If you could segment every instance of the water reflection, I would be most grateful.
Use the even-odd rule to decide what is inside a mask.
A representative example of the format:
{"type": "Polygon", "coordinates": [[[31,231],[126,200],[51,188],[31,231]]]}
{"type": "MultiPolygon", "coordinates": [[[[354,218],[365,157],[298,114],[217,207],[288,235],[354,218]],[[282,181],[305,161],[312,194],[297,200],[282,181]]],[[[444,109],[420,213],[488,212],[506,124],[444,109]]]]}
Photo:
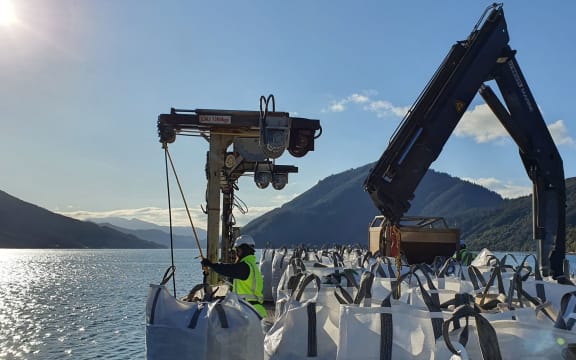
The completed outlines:
{"type": "MultiPolygon", "coordinates": [[[[63,358],[86,359],[98,358],[113,359],[142,358],[144,353],[144,308],[148,283],[157,283],[171,261],[168,250],[22,250],[0,249],[0,359],[59,359],[63,358]]],[[[177,260],[178,292],[182,295],[201,279],[200,266],[193,250],[177,251],[177,260]]]]}

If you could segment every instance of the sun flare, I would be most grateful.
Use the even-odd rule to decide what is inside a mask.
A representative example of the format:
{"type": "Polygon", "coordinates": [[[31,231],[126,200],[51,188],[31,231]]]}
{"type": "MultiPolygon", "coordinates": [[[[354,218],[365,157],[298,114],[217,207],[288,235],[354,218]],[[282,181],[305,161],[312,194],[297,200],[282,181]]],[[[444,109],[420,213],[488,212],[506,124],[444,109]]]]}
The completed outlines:
{"type": "Polygon", "coordinates": [[[15,8],[13,4],[12,0],[0,0],[0,26],[9,26],[17,22],[17,18],[15,8]]]}

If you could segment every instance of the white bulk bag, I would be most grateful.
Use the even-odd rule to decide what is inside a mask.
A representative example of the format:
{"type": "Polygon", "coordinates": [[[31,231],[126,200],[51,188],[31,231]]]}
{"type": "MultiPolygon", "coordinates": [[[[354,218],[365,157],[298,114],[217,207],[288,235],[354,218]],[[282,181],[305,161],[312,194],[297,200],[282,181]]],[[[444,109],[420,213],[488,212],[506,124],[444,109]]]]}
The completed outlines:
{"type": "Polygon", "coordinates": [[[224,299],[220,299],[209,302],[187,302],[176,299],[172,296],[164,285],[150,285],[146,308],[146,356],[147,360],[182,359],[263,359],[263,335],[260,322],[261,318],[252,306],[239,298],[235,293],[229,292],[224,299]]]}
{"type": "Polygon", "coordinates": [[[274,298],[272,294],[272,263],[275,252],[275,249],[266,248],[262,250],[261,257],[259,263],[259,269],[262,275],[263,279],[263,288],[262,292],[264,301],[274,301],[274,298]]]}
{"type": "Polygon", "coordinates": [[[543,277],[540,271],[540,265],[536,256],[531,254],[524,257],[520,265],[516,270],[523,278],[521,285],[522,290],[533,297],[537,297],[541,302],[545,302],[550,304],[553,312],[556,313],[560,311],[562,298],[565,295],[576,291],[576,286],[569,284],[562,284],[550,277],[543,277]],[[530,257],[533,259],[534,265],[533,269],[529,266],[527,261],[530,257]],[[532,272],[532,276],[523,276],[523,274],[532,272]],[[519,272],[524,269],[523,273],[519,272]]]}
{"type": "Polygon", "coordinates": [[[319,303],[320,281],[316,275],[308,274],[301,280],[296,289],[287,300],[281,313],[274,324],[266,334],[264,341],[265,359],[272,359],[291,360],[312,358],[322,360],[333,360],[336,355],[336,342],[338,329],[329,318],[330,310],[328,305],[319,303]],[[311,295],[306,289],[313,284],[315,291],[311,295]],[[304,293],[311,298],[303,300],[304,293]]]}
{"type": "Polygon", "coordinates": [[[434,359],[450,359],[459,352],[461,358],[493,360],[508,359],[572,359],[576,354],[571,352],[576,342],[576,334],[566,330],[557,329],[544,323],[527,323],[511,320],[498,320],[489,322],[480,314],[470,307],[463,306],[455,311],[451,318],[446,320],[443,326],[443,341],[438,341],[434,359]],[[457,322],[462,326],[458,330],[450,331],[450,327],[457,322]],[[465,337],[459,336],[466,327],[468,332],[465,337]]]}
{"type": "MultiPolygon", "coordinates": [[[[294,257],[287,261],[287,266],[284,267],[284,271],[275,286],[275,291],[274,293],[276,305],[278,308],[278,303],[284,301],[290,297],[292,291],[296,286],[301,278],[300,275],[304,273],[306,267],[303,261],[299,258],[294,257]]],[[[280,315],[276,312],[276,318],[280,315]]]]}
{"type": "Polygon", "coordinates": [[[437,324],[442,323],[442,312],[432,312],[414,307],[401,301],[392,300],[390,307],[362,307],[351,305],[342,305],[340,315],[340,332],[336,360],[374,360],[431,359],[435,346],[435,334],[432,319],[436,319],[437,324]]]}
{"type": "Polygon", "coordinates": [[[174,298],[163,285],[150,285],[148,292],[146,311],[146,358],[150,360],[173,359],[206,359],[208,355],[208,345],[207,340],[208,324],[206,320],[208,308],[202,302],[185,302],[174,298]]]}
{"type": "Polygon", "coordinates": [[[531,277],[522,282],[522,288],[525,292],[534,297],[538,297],[541,301],[550,303],[554,312],[559,312],[561,308],[561,301],[564,295],[572,293],[576,291],[576,285],[561,284],[549,278],[542,279],[538,279],[531,277]]]}
{"type": "Polygon", "coordinates": [[[420,280],[416,277],[424,295],[428,309],[418,308],[397,300],[393,300],[390,295],[383,301],[380,307],[362,307],[350,305],[344,305],[340,307],[339,335],[337,355],[337,360],[375,360],[432,359],[435,348],[435,339],[441,336],[442,325],[445,314],[432,302],[430,297],[422,287],[420,280]]]}
{"type": "MultiPolygon", "coordinates": [[[[460,305],[459,301],[463,303],[469,301],[474,298],[474,289],[471,282],[452,277],[445,278],[431,278],[429,282],[424,282],[423,285],[424,289],[428,292],[441,308],[446,308],[450,305],[460,305]],[[467,299],[466,295],[470,295],[467,299]]],[[[409,303],[417,307],[424,308],[426,305],[422,295],[422,291],[420,287],[414,287],[409,290],[409,303]]]]}
{"type": "Polygon", "coordinates": [[[555,323],[555,327],[557,328],[574,331],[576,332],[576,327],[574,326],[576,323],[576,292],[564,294],[561,300],[560,310],[557,314],[557,318],[555,323]]]}
{"type": "Polygon", "coordinates": [[[411,289],[407,282],[400,280],[399,286],[396,278],[389,278],[375,277],[373,281],[372,288],[372,297],[375,301],[379,303],[387,297],[389,297],[392,293],[395,290],[399,287],[401,296],[399,300],[404,302],[408,302],[408,297],[411,291],[411,289]]]}
{"type": "Polygon", "coordinates": [[[291,255],[285,247],[275,251],[273,256],[271,272],[272,273],[271,282],[271,287],[273,300],[276,301],[277,297],[278,285],[282,276],[288,265],[291,255]]]}
{"type": "Polygon", "coordinates": [[[209,325],[208,348],[210,352],[210,359],[229,360],[263,359],[264,355],[263,343],[264,339],[261,323],[262,319],[256,310],[248,303],[240,299],[235,292],[229,292],[223,300],[212,302],[208,304],[208,315],[209,325]]]}

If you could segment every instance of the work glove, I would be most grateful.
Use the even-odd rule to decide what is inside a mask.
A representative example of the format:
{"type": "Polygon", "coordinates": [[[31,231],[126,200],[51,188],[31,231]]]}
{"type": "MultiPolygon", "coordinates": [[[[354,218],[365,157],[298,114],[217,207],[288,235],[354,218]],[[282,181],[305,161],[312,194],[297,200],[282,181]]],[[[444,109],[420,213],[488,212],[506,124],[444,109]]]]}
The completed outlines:
{"type": "Polygon", "coordinates": [[[206,258],[203,258],[201,262],[202,267],[210,267],[212,266],[212,262],[206,258]]]}

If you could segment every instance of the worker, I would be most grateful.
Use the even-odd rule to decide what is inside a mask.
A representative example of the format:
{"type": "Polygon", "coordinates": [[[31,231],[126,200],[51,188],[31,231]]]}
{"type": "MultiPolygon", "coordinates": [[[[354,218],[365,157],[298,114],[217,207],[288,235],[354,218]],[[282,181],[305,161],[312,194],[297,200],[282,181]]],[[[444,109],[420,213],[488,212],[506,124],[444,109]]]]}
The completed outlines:
{"type": "Polygon", "coordinates": [[[236,262],[232,264],[214,263],[205,258],[202,261],[202,267],[208,267],[221,275],[233,278],[233,285],[232,290],[242,298],[252,305],[263,319],[267,316],[266,310],[263,306],[263,279],[259,269],[256,264],[255,251],[255,242],[252,236],[248,235],[241,235],[235,240],[234,247],[236,254],[236,262]]]}
{"type": "Polygon", "coordinates": [[[467,248],[466,244],[462,241],[460,241],[460,246],[459,250],[454,253],[453,258],[457,260],[463,265],[469,266],[472,262],[474,259],[476,255],[473,253],[467,250],[467,248]]]}

